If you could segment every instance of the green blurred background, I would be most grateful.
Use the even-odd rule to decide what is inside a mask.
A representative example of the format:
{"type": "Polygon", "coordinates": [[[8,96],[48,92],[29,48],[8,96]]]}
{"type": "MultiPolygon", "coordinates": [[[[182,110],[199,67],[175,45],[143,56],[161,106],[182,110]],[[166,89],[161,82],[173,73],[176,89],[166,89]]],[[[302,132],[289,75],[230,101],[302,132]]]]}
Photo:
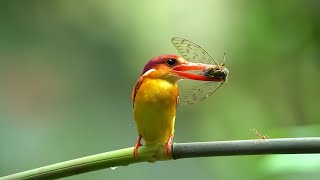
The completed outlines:
{"type": "MultiPolygon", "coordinates": [[[[192,1],[172,0],[150,1],[109,1],[105,0],[81,1],[70,0],[40,1],[1,1],[0,7],[0,176],[6,175],[80,157],[128,147],[135,144],[137,136],[132,114],[131,90],[147,61],[158,55],[178,52],[171,43],[171,37],[180,36],[199,44],[221,62],[224,50],[226,52],[227,66],[230,71],[229,81],[213,95],[204,101],[191,106],[179,107],[176,122],[175,142],[250,139],[256,138],[255,134],[248,129],[255,128],[261,133],[274,138],[319,136],[320,128],[319,120],[320,34],[320,1],[315,0],[257,1],[208,1],[204,0],[192,1]]],[[[178,178],[183,179],[271,179],[279,180],[294,179],[315,179],[320,176],[320,157],[316,155],[271,155],[269,156],[248,156],[188,159],[155,163],[142,163],[119,168],[115,170],[107,169],[67,178],[65,179],[153,179],[158,180],[178,178]]]]}

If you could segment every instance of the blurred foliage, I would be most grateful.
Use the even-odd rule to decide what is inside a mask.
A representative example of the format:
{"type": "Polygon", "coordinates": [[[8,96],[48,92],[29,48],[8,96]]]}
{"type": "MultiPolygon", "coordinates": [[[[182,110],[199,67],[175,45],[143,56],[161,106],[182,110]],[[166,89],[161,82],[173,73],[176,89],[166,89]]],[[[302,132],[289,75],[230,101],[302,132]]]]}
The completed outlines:
{"type": "MultiPolygon", "coordinates": [[[[52,1],[2,1],[0,7],[0,140],[0,176],[6,175],[79,157],[127,147],[134,145],[137,135],[132,115],[132,106],[130,98],[131,89],[140,74],[144,64],[150,59],[160,54],[177,53],[170,40],[173,36],[183,37],[201,45],[217,59],[221,60],[225,50],[230,74],[228,83],[209,98],[202,102],[192,106],[180,107],[177,115],[175,141],[180,142],[243,139],[255,139],[255,134],[248,129],[254,128],[272,138],[291,137],[319,136],[320,68],[320,1],[313,0],[261,1],[204,1],[146,1],[109,1],[97,0],[89,1],[52,1]]],[[[250,156],[191,159],[150,164],[146,163],[117,168],[116,170],[103,170],[72,177],[66,179],[162,179],[166,178],[193,179],[272,179],[278,180],[295,179],[314,179],[319,176],[319,165],[310,162],[320,157],[315,155],[303,156],[296,155],[282,156],[250,156]],[[302,166],[289,166],[297,161],[302,166]]]]}

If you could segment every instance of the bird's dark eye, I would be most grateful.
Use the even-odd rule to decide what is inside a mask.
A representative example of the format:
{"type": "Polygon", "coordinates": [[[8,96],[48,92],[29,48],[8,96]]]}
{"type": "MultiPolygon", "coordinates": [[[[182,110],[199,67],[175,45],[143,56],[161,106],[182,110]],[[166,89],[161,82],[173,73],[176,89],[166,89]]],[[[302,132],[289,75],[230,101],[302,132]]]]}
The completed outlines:
{"type": "Polygon", "coordinates": [[[177,64],[177,60],[175,59],[169,59],[165,62],[170,66],[173,66],[177,64]]]}

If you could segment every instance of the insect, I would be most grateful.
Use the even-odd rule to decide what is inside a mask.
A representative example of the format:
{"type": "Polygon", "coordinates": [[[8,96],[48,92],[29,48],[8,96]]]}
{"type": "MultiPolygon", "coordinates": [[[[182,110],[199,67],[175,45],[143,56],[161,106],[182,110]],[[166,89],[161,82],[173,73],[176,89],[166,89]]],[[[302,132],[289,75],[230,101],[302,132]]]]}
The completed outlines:
{"type": "Polygon", "coordinates": [[[220,66],[217,62],[207,51],[200,46],[186,39],[179,37],[173,37],[172,42],[176,48],[182,56],[184,58],[189,61],[193,62],[197,61],[203,64],[206,68],[197,73],[201,75],[212,78],[214,79],[211,81],[203,82],[185,93],[184,95],[179,96],[179,105],[189,104],[193,104],[207,98],[223,85],[227,80],[229,73],[228,69],[225,67],[225,63],[222,63],[220,66]]]}
{"type": "Polygon", "coordinates": [[[270,137],[266,135],[260,134],[257,129],[254,128],[250,129],[250,130],[255,133],[256,136],[260,139],[270,139],[270,137]]]}

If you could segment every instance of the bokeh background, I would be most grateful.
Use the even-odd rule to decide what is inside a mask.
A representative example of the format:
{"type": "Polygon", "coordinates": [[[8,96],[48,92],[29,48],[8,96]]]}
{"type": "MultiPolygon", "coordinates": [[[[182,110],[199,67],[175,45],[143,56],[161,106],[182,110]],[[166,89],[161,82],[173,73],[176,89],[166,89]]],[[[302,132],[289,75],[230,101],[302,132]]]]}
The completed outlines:
{"type": "MultiPolygon", "coordinates": [[[[177,114],[175,142],[250,139],[256,138],[255,134],[248,129],[255,128],[261,133],[274,138],[320,136],[319,116],[320,88],[319,82],[320,72],[320,2],[316,0],[256,1],[208,1],[204,0],[192,1],[172,0],[150,1],[146,0],[134,1],[112,1],[96,0],[90,1],[58,0],[54,1],[1,1],[0,6],[0,176],[6,175],[80,157],[133,146],[136,142],[137,136],[132,115],[131,89],[139,76],[145,63],[157,55],[178,52],[171,43],[171,37],[180,36],[199,44],[221,62],[226,50],[227,67],[230,71],[229,81],[211,97],[195,105],[180,107],[177,114]]],[[[320,174],[320,155],[270,155],[268,156],[249,156],[188,159],[155,163],[141,163],[119,168],[115,170],[107,169],[70,177],[65,179],[174,179],[273,179],[277,180],[298,179],[316,179],[320,174]]]]}

